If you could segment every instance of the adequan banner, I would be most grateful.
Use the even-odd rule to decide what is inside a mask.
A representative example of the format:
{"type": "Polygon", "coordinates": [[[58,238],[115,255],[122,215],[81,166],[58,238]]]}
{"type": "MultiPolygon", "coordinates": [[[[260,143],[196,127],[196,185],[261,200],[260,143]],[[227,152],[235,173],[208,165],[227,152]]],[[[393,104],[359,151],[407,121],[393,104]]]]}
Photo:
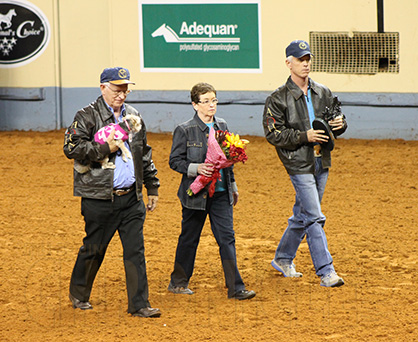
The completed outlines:
{"type": "Polygon", "coordinates": [[[139,29],[141,56],[141,71],[152,72],[227,72],[243,73],[248,72],[258,73],[262,71],[261,58],[260,1],[254,0],[204,1],[182,0],[139,0],[139,29]]]}

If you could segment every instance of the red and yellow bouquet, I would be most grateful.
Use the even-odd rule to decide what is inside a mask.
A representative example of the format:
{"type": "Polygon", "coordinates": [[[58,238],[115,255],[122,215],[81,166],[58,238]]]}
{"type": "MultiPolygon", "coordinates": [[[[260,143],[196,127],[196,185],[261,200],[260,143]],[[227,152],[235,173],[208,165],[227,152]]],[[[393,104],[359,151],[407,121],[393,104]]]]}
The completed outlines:
{"type": "Polygon", "coordinates": [[[216,180],[221,179],[220,170],[221,169],[228,167],[238,162],[245,162],[248,158],[245,151],[245,148],[249,141],[244,139],[240,139],[239,135],[231,133],[227,131],[218,130],[216,131],[212,128],[209,133],[208,142],[208,148],[206,156],[205,163],[209,163],[213,165],[214,171],[211,177],[209,177],[202,175],[198,175],[187,191],[188,195],[192,196],[202,190],[207,184],[211,183],[209,189],[209,196],[212,197],[215,191],[216,180]]]}

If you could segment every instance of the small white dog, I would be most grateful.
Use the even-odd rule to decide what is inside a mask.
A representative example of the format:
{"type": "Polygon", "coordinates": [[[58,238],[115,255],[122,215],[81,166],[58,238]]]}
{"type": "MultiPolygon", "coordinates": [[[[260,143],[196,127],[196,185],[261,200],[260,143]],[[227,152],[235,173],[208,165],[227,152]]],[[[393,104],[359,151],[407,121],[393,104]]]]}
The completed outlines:
{"type": "MultiPolygon", "coordinates": [[[[130,160],[132,157],[129,151],[126,147],[124,143],[133,133],[139,132],[142,127],[141,118],[136,115],[128,114],[123,119],[123,121],[117,124],[113,123],[106,126],[97,131],[94,137],[96,142],[101,144],[105,144],[108,137],[113,129],[115,130],[114,139],[122,154],[122,159],[126,162],[128,157],[130,160]]],[[[75,159],[74,164],[74,168],[77,172],[82,173],[86,173],[91,169],[90,165],[83,165],[75,159]]],[[[102,160],[100,161],[102,169],[114,169],[116,166],[111,162],[109,162],[109,157],[107,156],[102,160]]]]}

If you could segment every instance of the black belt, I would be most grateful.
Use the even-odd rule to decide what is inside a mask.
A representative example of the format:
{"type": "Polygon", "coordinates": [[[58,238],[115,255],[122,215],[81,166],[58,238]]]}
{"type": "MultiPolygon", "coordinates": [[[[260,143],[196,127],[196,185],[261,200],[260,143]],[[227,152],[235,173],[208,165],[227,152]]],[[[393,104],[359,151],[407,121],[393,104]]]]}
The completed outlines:
{"type": "Polygon", "coordinates": [[[133,185],[129,188],[123,189],[113,189],[113,194],[117,196],[122,196],[127,194],[131,192],[135,189],[135,185],[133,185]]]}

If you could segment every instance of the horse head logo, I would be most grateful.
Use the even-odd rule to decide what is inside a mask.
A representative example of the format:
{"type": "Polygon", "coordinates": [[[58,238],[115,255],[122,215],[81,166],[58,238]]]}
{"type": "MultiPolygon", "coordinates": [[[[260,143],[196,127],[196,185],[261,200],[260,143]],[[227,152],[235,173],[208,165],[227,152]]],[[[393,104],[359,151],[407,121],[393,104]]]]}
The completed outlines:
{"type": "Polygon", "coordinates": [[[7,29],[11,27],[12,23],[12,17],[17,15],[15,9],[10,9],[7,14],[1,14],[0,12],[0,30],[2,30],[2,23],[4,23],[6,24],[5,29],[7,29]]]}
{"type": "Polygon", "coordinates": [[[152,33],[152,37],[154,37],[163,36],[163,37],[167,43],[176,43],[180,41],[180,40],[178,36],[171,27],[167,26],[165,23],[162,25],[156,30],[152,33]]]}

